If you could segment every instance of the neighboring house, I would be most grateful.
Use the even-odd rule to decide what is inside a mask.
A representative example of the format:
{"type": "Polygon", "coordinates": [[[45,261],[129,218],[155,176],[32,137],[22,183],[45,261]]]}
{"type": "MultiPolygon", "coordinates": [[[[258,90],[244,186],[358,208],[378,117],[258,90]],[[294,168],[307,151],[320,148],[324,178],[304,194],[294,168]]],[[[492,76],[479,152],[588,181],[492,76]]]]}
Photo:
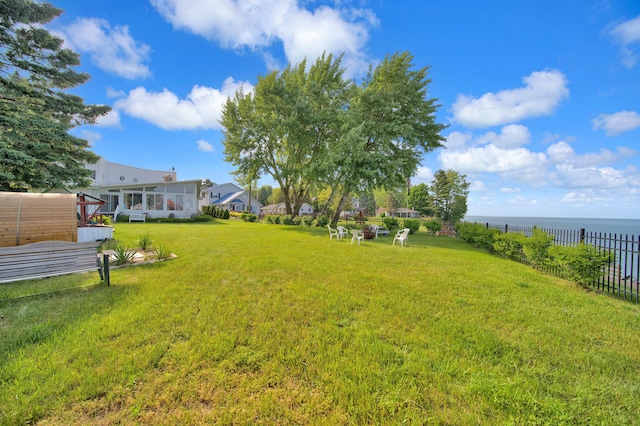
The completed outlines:
{"type": "Polygon", "coordinates": [[[250,197],[248,193],[238,186],[232,183],[224,183],[226,184],[215,185],[202,189],[202,205],[212,205],[230,211],[242,212],[251,210],[250,212],[254,214],[259,214],[262,206],[254,197],[250,197]],[[251,201],[249,204],[249,198],[251,201]]]}
{"type": "Polygon", "coordinates": [[[150,217],[172,217],[187,218],[199,213],[198,196],[200,192],[201,180],[178,181],[175,171],[164,171],[143,169],[109,162],[100,158],[95,164],[86,165],[86,168],[92,171],[91,177],[93,182],[89,188],[84,188],[77,190],[107,202],[100,210],[103,214],[114,215],[123,214],[142,213],[150,217]]]}
{"type": "Polygon", "coordinates": [[[417,211],[409,208],[398,208],[388,213],[390,214],[389,215],[393,217],[404,218],[419,218],[421,214],[417,211]]]}
{"type": "MultiPolygon", "coordinates": [[[[285,203],[280,203],[276,204],[273,204],[265,206],[261,208],[261,215],[281,215],[286,214],[286,207],[285,203]]],[[[300,209],[299,214],[300,216],[305,215],[313,215],[314,211],[313,207],[307,203],[303,203],[300,209]]]]}

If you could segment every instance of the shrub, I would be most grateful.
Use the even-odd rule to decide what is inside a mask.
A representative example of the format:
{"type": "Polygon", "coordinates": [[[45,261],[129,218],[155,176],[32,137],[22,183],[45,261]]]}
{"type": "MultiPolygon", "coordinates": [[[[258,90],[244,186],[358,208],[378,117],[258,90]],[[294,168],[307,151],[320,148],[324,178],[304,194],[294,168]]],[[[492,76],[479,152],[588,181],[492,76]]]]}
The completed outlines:
{"type": "Polygon", "coordinates": [[[249,214],[248,212],[244,211],[240,214],[240,219],[246,222],[248,221],[247,218],[249,214]]]}
{"type": "Polygon", "coordinates": [[[391,232],[399,228],[399,224],[398,220],[394,217],[386,217],[382,219],[384,226],[384,227],[391,232]]]}
{"type": "Polygon", "coordinates": [[[440,231],[442,230],[443,224],[441,219],[437,218],[433,218],[424,222],[423,224],[429,233],[435,234],[440,231]]]}
{"type": "Polygon", "coordinates": [[[292,224],[298,226],[301,224],[302,220],[303,219],[299,216],[297,216],[292,219],[292,224]]]}
{"type": "Polygon", "coordinates": [[[114,252],[113,256],[115,265],[121,265],[132,262],[134,258],[136,252],[128,247],[123,245],[119,244],[112,249],[114,252]]]}
{"type": "Polygon", "coordinates": [[[523,247],[527,239],[526,235],[522,233],[505,233],[494,236],[493,248],[496,252],[512,260],[521,260],[523,253],[523,247]]]}
{"type": "Polygon", "coordinates": [[[119,214],[116,219],[117,224],[118,223],[123,222],[128,222],[129,220],[129,215],[119,214]]]}
{"type": "Polygon", "coordinates": [[[575,283],[584,287],[589,285],[595,281],[606,272],[604,271],[608,266],[611,261],[610,254],[591,245],[582,243],[572,246],[553,245],[548,251],[551,263],[560,268],[560,274],[565,278],[575,283]]]}
{"type": "Polygon", "coordinates": [[[154,253],[157,259],[165,259],[170,258],[172,254],[170,250],[162,245],[158,245],[154,250],[154,253]]]}
{"type": "Polygon", "coordinates": [[[230,218],[230,214],[228,210],[223,210],[222,217],[224,219],[228,219],[230,218]]]}
{"type": "Polygon", "coordinates": [[[420,227],[420,221],[416,219],[405,219],[403,223],[404,228],[408,228],[410,229],[409,233],[412,234],[417,233],[420,227]]]}
{"type": "Polygon", "coordinates": [[[291,215],[286,215],[282,216],[282,223],[285,225],[291,225],[293,224],[293,220],[291,215]]]}
{"type": "Polygon", "coordinates": [[[248,214],[247,217],[246,221],[249,222],[257,222],[258,218],[259,217],[255,214],[248,214]]]}
{"type": "Polygon", "coordinates": [[[282,219],[280,215],[277,215],[274,219],[274,223],[276,224],[280,224],[282,221],[282,219]]]}
{"type": "Polygon", "coordinates": [[[148,233],[143,235],[138,239],[138,246],[141,250],[145,251],[149,250],[152,246],[153,242],[153,240],[149,234],[148,233]]]}
{"type": "Polygon", "coordinates": [[[309,227],[312,226],[314,220],[313,216],[303,216],[302,219],[302,221],[304,225],[309,227]]]}
{"type": "Polygon", "coordinates": [[[500,234],[499,230],[483,226],[485,225],[469,223],[462,223],[457,225],[457,233],[458,237],[473,245],[491,252],[493,251],[493,243],[496,235],[500,234]]]}
{"type": "Polygon", "coordinates": [[[316,226],[321,227],[326,227],[329,223],[329,218],[326,216],[318,216],[316,220],[316,226]]]}
{"type": "Polygon", "coordinates": [[[532,236],[526,239],[523,246],[523,252],[533,268],[540,268],[549,262],[549,249],[553,243],[553,237],[540,229],[535,228],[533,231],[532,236]]]}

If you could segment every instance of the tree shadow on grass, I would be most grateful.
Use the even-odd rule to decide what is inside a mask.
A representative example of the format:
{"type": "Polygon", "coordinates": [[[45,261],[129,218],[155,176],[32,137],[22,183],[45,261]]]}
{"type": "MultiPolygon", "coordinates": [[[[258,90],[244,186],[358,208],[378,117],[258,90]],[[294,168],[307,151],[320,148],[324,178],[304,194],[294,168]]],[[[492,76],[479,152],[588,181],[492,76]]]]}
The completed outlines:
{"type": "MultiPolygon", "coordinates": [[[[104,283],[89,287],[79,287],[0,301],[0,367],[6,359],[11,359],[11,353],[29,349],[32,345],[38,345],[49,340],[59,333],[94,315],[99,315],[116,305],[130,296],[132,292],[137,292],[137,288],[133,286],[113,286],[107,287],[104,283]]],[[[65,277],[54,277],[59,280],[65,277]]]]}

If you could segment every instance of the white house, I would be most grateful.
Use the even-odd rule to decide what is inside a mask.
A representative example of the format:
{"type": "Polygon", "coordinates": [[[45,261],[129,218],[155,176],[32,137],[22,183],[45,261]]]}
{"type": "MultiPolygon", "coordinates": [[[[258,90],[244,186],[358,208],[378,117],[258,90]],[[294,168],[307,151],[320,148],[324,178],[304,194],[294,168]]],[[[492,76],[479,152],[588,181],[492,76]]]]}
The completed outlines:
{"type": "MultiPolygon", "coordinates": [[[[266,215],[279,215],[286,214],[286,207],[285,203],[278,203],[262,207],[261,214],[266,215]]],[[[305,215],[313,215],[314,211],[313,207],[307,203],[303,203],[300,209],[299,214],[300,216],[305,215]]]]}
{"type": "Polygon", "coordinates": [[[100,158],[95,164],[86,165],[86,168],[92,171],[92,185],[88,188],[78,190],[106,202],[100,210],[103,214],[116,215],[121,213],[127,215],[134,213],[145,214],[149,217],[170,217],[187,218],[199,213],[198,199],[202,180],[177,181],[176,171],[148,170],[109,162],[100,158]]]}
{"type": "Polygon", "coordinates": [[[215,185],[202,189],[202,205],[212,205],[230,211],[242,212],[250,209],[250,213],[259,214],[262,204],[257,201],[253,196],[250,197],[248,193],[238,186],[232,183],[224,183],[226,184],[215,185]]]}
{"type": "Polygon", "coordinates": [[[389,211],[390,216],[400,218],[419,218],[421,214],[417,211],[410,208],[398,208],[394,210],[390,212],[389,211]]]}

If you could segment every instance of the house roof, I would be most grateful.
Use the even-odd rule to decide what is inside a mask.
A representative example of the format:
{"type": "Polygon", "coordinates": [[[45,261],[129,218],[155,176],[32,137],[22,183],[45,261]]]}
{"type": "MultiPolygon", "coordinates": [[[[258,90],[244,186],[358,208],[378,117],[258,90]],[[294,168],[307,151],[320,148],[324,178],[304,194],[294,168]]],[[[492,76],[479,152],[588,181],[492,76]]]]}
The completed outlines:
{"type": "Polygon", "coordinates": [[[239,192],[235,192],[229,193],[225,195],[218,200],[217,200],[215,204],[219,204],[223,205],[233,201],[235,199],[241,196],[244,192],[245,191],[237,191],[239,192]]]}

